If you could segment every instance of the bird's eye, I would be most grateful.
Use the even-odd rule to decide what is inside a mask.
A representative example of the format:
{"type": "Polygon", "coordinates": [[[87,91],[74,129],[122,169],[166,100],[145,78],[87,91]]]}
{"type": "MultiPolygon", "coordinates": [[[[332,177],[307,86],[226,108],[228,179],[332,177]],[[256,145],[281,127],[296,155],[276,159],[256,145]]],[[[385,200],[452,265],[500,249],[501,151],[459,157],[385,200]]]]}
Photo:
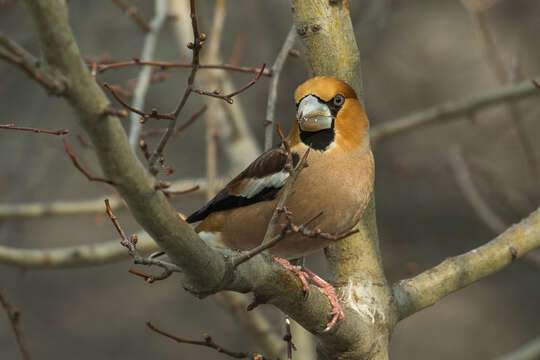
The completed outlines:
{"type": "Polygon", "coordinates": [[[345,97],[341,94],[337,94],[333,99],[333,101],[334,105],[338,106],[342,106],[343,105],[345,101],[345,97]]]}

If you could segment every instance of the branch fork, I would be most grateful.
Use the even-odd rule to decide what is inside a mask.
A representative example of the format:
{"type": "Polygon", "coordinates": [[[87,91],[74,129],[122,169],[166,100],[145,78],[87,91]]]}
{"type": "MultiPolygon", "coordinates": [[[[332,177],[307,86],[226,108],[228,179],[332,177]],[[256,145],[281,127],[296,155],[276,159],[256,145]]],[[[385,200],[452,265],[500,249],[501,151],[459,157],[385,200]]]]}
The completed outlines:
{"type": "Polygon", "coordinates": [[[171,276],[175,272],[182,272],[182,270],[176,265],[172,263],[155,259],[159,256],[163,255],[163,252],[154,253],[147,257],[144,257],[139,254],[136,247],[138,239],[137,235],[133,234],[128,238],[125,233],[120,224],[117,217],[113,213],[109,200],[105,199],[106,212],[121,238],[121,245],[127,248],[129,254],[133,259],[134,264],[145,265],[150,266],[154,265],[159,267],[163,270],[161,274],[157,275],[149,275],[134,269],[130,269],[129,272],[135,275],[142,277],[149,284],[157,281],[166,279],[171,276]]]}

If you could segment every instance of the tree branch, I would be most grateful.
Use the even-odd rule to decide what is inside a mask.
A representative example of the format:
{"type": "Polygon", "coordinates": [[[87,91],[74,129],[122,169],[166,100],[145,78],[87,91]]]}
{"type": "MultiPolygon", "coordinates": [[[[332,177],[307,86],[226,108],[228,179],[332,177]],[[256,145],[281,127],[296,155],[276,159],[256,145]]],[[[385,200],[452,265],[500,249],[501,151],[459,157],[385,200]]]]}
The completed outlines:
{"type": "MultiPolygon", "coordinates": [[[[19,217],[23,218],[28,217],[58,216],[71,215],[94,213],[101,213],[103,209],[103,202],[106,197],[98,197],[94,199],[50,202],[39,202],[15,204],[0,204],[0,218],[19,217]]],[[[202,178],[197,178],[193,179],[186,179],[173,182],[170,187],[174,189],[192,189],[198,185],[198,189],[193,191],[192,194],[200,194],[206,191],[207,187],[206,179],[202,178]]],[[[111,209],[115,210],[125,206],[125,202],[119,198],[111,198],[111,209]]],[[[227,179],[221,178],[216,180],[216,188],[221,188],[227,183],[227,179]]]]}
{"type": "MultiPolygon", "coordinates": [[[[155,13],[153,18],[147,26],[147,31],[144,39],[141,56],[142,61],[149,61],[153,59],[160,31],[167,16],[167,0],[155,0],[155,13]]],[[[134,94],[131,106],[136,109],[140,109],[144,107],[145,99],[149,86],[151,82],[153,69],[150,67],[142,67],[139,73],[134,91],[134,94]]],[[[139,140],[139,136],[142,126],[136,113],[130,113],[130,129],[129,140],[132,150],[135,151],[139,140]]],[[[114,0],[116,2],[121,0],[114,0]]]]}
{"type": "Polygon", "coordinates": [[[27,131],[36,133],[40,133],[54,135],[65,135],[69,133],[69,130],[65,129],[52,130],[40,129],[28,127],[24,127],[16,126],[13,124],[8,124],[6,125],[0,125],[0,129],[14,130],[21,131],[27,131]]]}
{"type": "MultiPolygon", "coordinates": [[[[175,68],[184,69],[193,67],[193,64],[189,63],[183,63],[164,61],[144,61],[139,59],[135,60],[103,64],[98,64],[96,70],[98,73],[102,73],[111,69],[136,66],[140,66],[157,67],[161,69],[175,68]]],[[[261,68],[247,67],[229,64],[223,63],[225,64],[200,64],[198,69],[217,69],[237,72],[258,74],[261,70],[261,68]]],[[[273,76],[271,69],[265,69],[262,73],[263,76],[269,77],[273,76]]]]}
{"type": "Polygon", "coordinates": [[[292,25],[279,53],[274,62],[271,68],[272,78],[270,82],[265,123],[265,136],[264,151],[268,150],[272,148],[273,142],[275,107],[277,100],[277,89],[281,72],[286,60],[287,59],[296,39],[296,29],[294,25],[292,25]]]}
{"type": "Polygon", "coordinates": [[[179,343],[187,344],[196,345],[202,346],[214,349],[219,353],[227,354],[230,357],[240,359],[265,360],[265,358],[259,354],[254,354],[243,352],[235,352],[222,347],[214,342],[211,337],[207,334],[203,335],[204,340],[200,341],[192,340],[178,337],[155,327],[152,323],[148,322],[146,324],[148,328],[157,333],[164,336],[169,338],[179,343]]]}
{"type": "MultiPolygon", "coordinates": [[[[474,8],[465,2],[464,4],[469,13],[472,25],[481,44],[486,62],[489,66],[493,75],[497,78],[498,82],[502,85],[510,81],[514,84],[518,81],[517,77],[510,73],[510,67],[505,64],[500,49],[497,47],[494,36],[486,20],[484,12],[474,8]]],[[[525,158],[529,165],[529,170],[531,174],[533,186],[540,183],[540,168],[535,153],[533,145],[530,140],[523,122],[520,110],[515,102],[509,102],[507,108],[514,127],[518,135],[524,154],[525,158]]]]}
{"type": "Polygon", "coordinates": [[[181,219],[162,193],[154,188],[155,180],[144,168],[130,150],[126,135],[118,118],[110,115],[102,116],[103,112],[110,104],[90,73],[79,50],[68,23],[66,4],[61,0],[27,0],[26,2],[37,28],[43,53],[49,64],[55,67],[69,79],[70,86],[68,100],[78,115],[78,119],[94,144],[100,163],[107,178],[114,182],[118,191],[126,201],[134,217],[168,254],[172,261],[184,270],[188,280],[192,280],[202,289],[213,289],[225,272],[225,263],[222,257],[207,246],[197,235],[190,226],[181,219]]]}
{"type": "MultiPolygon", "coordinates": [[[[101,265],[128,259],[129,255],[120,244],[120,239],[84,245],[47,249],[27,249],[4,246],[0,246],[0,263],[19,267],[27,269],[60,269],[101,265]]],[[[149,252],[158,250],[159,248],[149,235],[144,232],[137,233],[138,241],[138,249],[142,252],[149,252]]],[[[101,211],[103,211],[103,199],[101,202],[101,211]]]]}
{"type": "MultiPolygon", "coordinates": [[[[492,90],[461,100],[443,103],[416,113],[383,123],[372,128],[370,134],[371,139],[373,143],[379,143],[380,141],[423,126],[436,124],[442,122],[448,122],[469,114],[500,103],[522,99],[537,95],[540,95],[540,92],[531,80],[527,80],[515,85],[509,85],[492,90]]],[[[540,81],[540,79],[532,80],[534,81],[540,81]]]]}
{"type": "MultiPolygon", "coordinates": [[[[219,130],[218,135],[221,142],[223,150],[229,161],[230,165],[229,173],[233,176],[244,169],[261,151],[253,134],[250,128],[241,103],[241,98],[235,100],[235,106],[226,106],[222,103],[218,104],[220,111],[214,111],[212,115],[212,120],[219,130]]],[[[169,4],[171,11],[179,20],[174,23],[174,28],[178,46],[180,49],[184,49],[184,45],[187,41],[186,36],[190,31],[189,16],[187,4],[186,0],[170,0],[169,4]]],[[[230,77],[230,73],[226,71],[220,71],[218,66],[204,73],[208,79],[212,78],[217,83],[224,93],[230,93],[234,91],[235,86],[230,77]]],[[[207,62],[211,60],[216,63],[221,62],[221,56],[218,51],[212,54],[213,45],[215,38],[209,38],[209,50],[204,55],[204,61],[207,62]],[[211,54],[214,58],[209,58],[211,54]]],[[[265,68],[264,75],[270,75],[269,70],[265,68]]],[[[201,65],[200,68],[205,68],[207,65],[201,65]]],[[[260,72],[260,69],[256,69],[255,73],[260,72]]]]}
{"type": "Polygon", "coordinates": [[[398,307],[400,319],[405,318],[424,308],[434,304],[443,297],[468,285],[500,270],[533,249],[540,246],[540,207],[519,223],[509,228],[503,233],[488,243],[464,254],[446,260],[437,266],[409,279],[402,280],[393,285],[393,295],[398,307]]]}
{"type": "Polygon", "coordinates": [[[59,96],[64,95],[67,87],[66,79],[51,68],[42,66],[39,60],[32,55],[15,42],[0,32],[0,58],[20,68],[31,78],[41,85],[51,94],[59,96]]]}
{"type": "Polygon", "coordinates": [[[62,140],[64,146],[64,150],[71,160],[74,166],[90,181],[102,182],[111,185],[115,185],[113,181],[109,180],[99,177],[97,177],[93,175],[87,170],[83,167],[76,156],[73,152],[66,139],[64,137],[62,140]]]}

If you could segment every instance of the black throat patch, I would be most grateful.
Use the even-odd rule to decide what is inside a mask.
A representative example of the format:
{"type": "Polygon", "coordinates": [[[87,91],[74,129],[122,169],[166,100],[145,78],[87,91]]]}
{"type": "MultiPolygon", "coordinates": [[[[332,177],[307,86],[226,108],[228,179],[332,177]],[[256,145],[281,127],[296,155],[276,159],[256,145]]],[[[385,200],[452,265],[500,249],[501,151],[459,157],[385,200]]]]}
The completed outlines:
{"type": "Polygon", "coordinates": [[[300,138],[303,143],[312,148],[319,151],[324,151],[334,140],[335,134],[334,129],[334,125],[332,122],[332,128],[322,130],[315,132],[302,131],[300,128],[300,138]]]}

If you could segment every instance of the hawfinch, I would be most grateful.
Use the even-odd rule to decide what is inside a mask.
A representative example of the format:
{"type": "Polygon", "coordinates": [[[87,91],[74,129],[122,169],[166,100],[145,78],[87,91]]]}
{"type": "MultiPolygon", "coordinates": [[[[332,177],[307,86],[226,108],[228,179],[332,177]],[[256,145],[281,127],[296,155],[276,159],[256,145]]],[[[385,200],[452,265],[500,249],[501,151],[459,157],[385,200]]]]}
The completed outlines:
{"type": "MultiPolygon", "coordinates": [[[[332,77],[314,77],[301,84],[296,90],[294,96],[297,109],[296,116],[287,139],[290,145],[293,163],[297,163],[306,151],[311,148],[307,158],[307,165],[299,174],[294,185],[294,191],[285,204],[294,224],[302,224],[322,212],[320,216],[310,223],[310,227],[329,233],[338,234],[350,230],[360,219],[371,197],[374,179],[374,162],[369,142],[369,124],[364,110],[353,89],[344,82],[332,77]]],[[[254,248],[261,243],[285,182],[290,174],[285,167],[288,158],[282,147],[265,152],[230,182],[207,204],[186,219],[190,223],[201,221],[195,229],[203,239],[214,245],[243,250],[254,248]]],[[[326,238],[306,237],[297,232],[289,235],[268,251],[274,255],[286,259],[295,259],[326,247],[331,240],[326,238]]],[[[337,317],[343,318],[343,314],[335,298],[330,300],[334,306],[332,326],[337,317]]],[[[286,220],[282,218],[282,227],[286,220]]]]}

